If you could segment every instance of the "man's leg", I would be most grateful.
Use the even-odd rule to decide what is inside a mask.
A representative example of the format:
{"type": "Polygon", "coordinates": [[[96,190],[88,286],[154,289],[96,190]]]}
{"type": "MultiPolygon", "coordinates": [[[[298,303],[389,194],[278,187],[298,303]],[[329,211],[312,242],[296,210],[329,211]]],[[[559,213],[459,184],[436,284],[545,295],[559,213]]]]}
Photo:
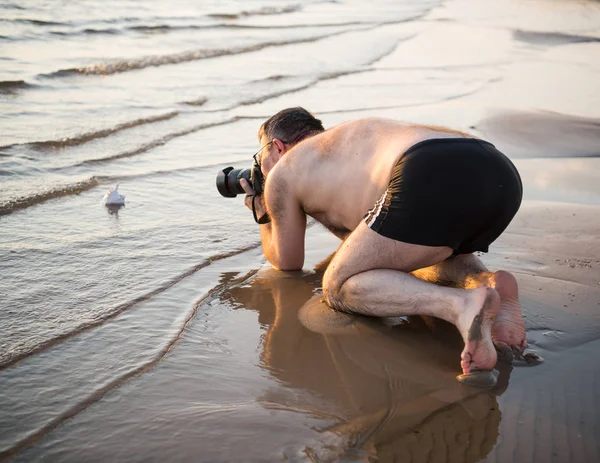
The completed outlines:
{"type": "Polygon", "coordinates": [[[444,260],[452,254],[452,249],[447,247],[433,247],[410,244],[384,237],[373,231],[363,221],[340,247],[324,275],[323,282],[324,296],[329,305],[336,309],[374,316],[385,317],[405,315],[425,315],[441,318],[456,325],[466,344],[461,356],[461,365],[465,374],[478,369],[488,370],[493,368],[497,359],[491,336],[492,325],[500,309],[500,297],[495,289],[485,286],[474,289],[448,288],[423,281],[408,273],[417,269],[431,266],[444,260]]]}
{"type": "Polygon", "coordinates": [[[501,302],[500,311],[492,327],[492,338],[497,347],[504,352],[509,352],[514,348],[521,352],[527,347],[525,326],[518,296],[518,286],[515,277],[508,272],[502,270],[494,272],[490,272],[478,257],[472,254],[455,256],[432,266],[412,271],[413,275],[425,281],[450,286],[468,289],[472,289],[484,285],[495,289],[499,294],[501,302]]]}

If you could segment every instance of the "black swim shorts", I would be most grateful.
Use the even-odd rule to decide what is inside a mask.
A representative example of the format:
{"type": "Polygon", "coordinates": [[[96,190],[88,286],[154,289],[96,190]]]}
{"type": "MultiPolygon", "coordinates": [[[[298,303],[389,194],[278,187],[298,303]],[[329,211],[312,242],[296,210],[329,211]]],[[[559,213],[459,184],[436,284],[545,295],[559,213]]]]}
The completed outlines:
{"type": "Polygon", "coordinates": [[[365,218],[367,225],[382,236],[409,243],[431,246],[446,246],[452,248],[455,254],[464,254],[479,251],[487,252],[489,246],[506,228],[519,209],[522,198],[522,183],[517,170],[510,160],[490,143],[481,140],[466,138],[443,138],[422,141],[411,147],[397,162],[387,189],[365,218]]]}

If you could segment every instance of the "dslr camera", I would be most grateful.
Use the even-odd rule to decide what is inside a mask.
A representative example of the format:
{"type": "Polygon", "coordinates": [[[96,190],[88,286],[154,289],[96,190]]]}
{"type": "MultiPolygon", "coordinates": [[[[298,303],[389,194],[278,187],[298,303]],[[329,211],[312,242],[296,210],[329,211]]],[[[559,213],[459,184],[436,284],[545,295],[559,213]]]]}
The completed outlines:
{"type": "Polygon", "coordinates": [[[267,212],[261,217],[257,217],[256,197],[263,194],[264,180],[260,165],[255,158],[250,169],[236,169],[230,166],[222,170],[217,174],[216,183],[217,189],[222,196],[231,198],[235,197],[239,194],[246,194],[239,182],[243,177],[252,187],[255,193],[252,202],[252,211],[255,222],[262,225],[270,222],[270,218],[267,212]]]}
{"type": "Polygon", "coordinates": [[[250,184],[257,195],[261,195],[263,191],[263,186],[264,180],[261,169],[259,164],[254,160],[250,169],[236,169],[230,166],[222,170],[217,174],[216,185],[219,192],[223,197],[233,198],[240,194],[246,194],[239,181],[243,178],[250,184]]]}

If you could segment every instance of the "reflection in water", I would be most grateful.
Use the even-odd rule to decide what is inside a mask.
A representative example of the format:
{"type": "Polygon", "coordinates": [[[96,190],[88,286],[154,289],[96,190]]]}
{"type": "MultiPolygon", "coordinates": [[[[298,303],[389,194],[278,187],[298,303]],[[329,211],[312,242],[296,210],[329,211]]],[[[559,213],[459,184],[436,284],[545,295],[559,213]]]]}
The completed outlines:
{"type": "Polygon", "coordinates": [[[119,210],[125,206],[120,206],[104,205],[107,212],[107,218],[109,229],[112,231],[113,237],[116,237],[119,233],[121,231],[122,221],[119,216],[119,210]]]}
{"type": "Polygon", "coordinates": [[[286,274],[269,270],[261,272],[250,285],[231,288],[223,297],[234,306],[258,311],[260,323],[265,327],[261,356],[262,366],[284,387],[268,389],[258,400],[264,407],[298,412],[330,420],[330,426],[320,430],[321,442],[309,444],[304,451],[313,461],[364,460],[376,456],[382,461],[478,461],[486,456],[495,445],[501,416],[496,399],[508,383],[508,371],[503,371],[497,387],[490,392],[466,387],[456,380],[461,341],[458,331],[448,325],[436,325],[435,334],[419,319],[393,327],[384,325],[379,320],[339,313],[328,308],[317,294],[326,262],[318,266],[314,274],[286,274]]]}
{"type": "Polygon", "coordinates": [[[125,206],[121,205],[105,205],[105,206],[107,210],[110,215],[113,215],[118,218],[119,209],[125,206]]]}

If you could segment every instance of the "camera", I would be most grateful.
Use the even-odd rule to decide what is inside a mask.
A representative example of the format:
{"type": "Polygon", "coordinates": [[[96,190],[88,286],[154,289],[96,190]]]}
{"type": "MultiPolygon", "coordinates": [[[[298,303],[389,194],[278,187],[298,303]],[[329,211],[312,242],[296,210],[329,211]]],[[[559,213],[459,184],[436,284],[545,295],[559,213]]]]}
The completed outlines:
{"type": "Polygon", "coordinates": [[[239,194],[246,194],[239,181],[243,178],[250,184],[257,195],[261,195],[263,191],[263,187],[264,179],[259,165],[254,161],[250,169],[236,169],[230,166],[224,169],[217,174],[216,181],[216,185],[219,192],[222,196],[231,198],[235,197],[239,194]]]}
{"type": "Polygon", "coordinates": [[[256,202],[256,198],[263,194],[264,179],[260,166],[255,159],[250,169],[235,169],[230,166],[217,173],[216,182],[217,189],[223,197],[235,197],[239,194],[246,194],[240,183],[241,179],[245,179],[252,187],[255,193],[252,199],[252,211],[255,222],[262,225],[271,222],[270,215],[266,212],[260,217],[257,216],[256,202]]]}

